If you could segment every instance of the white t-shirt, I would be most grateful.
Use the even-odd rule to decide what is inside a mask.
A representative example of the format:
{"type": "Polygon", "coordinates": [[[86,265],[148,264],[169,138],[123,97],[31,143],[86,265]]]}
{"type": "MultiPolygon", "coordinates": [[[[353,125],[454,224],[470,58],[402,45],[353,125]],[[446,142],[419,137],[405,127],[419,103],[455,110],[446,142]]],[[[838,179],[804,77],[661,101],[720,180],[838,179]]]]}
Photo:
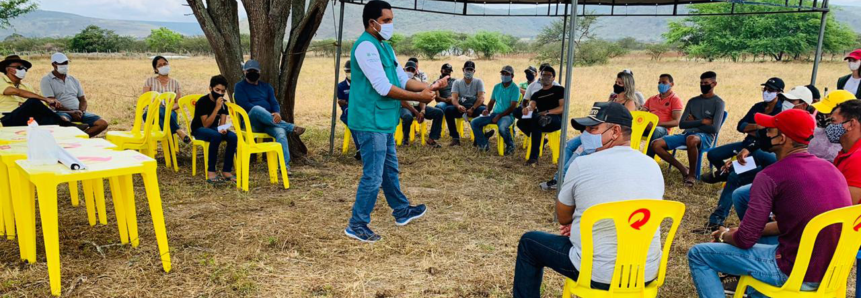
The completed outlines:
{"type": "MultiPolygon", "coordinates": [[[[664,193],[664,183],[663,176],[657,163],[646,155],[627,146],[619,146],[593,153],[573,160],[566,174],[558,199],[562,204],[575,207],[571,229],[570,240],[573,246],[569,252],[569,256],[575,268],[580,270],[581,256],[580,221],[585,210],[592,206],[603,203],[641,199],[651,199],[662,200],[664,193]]],[[[593,232],[594,249],[592,281],[608,284],[612,281],[616,257],[617,236],[615,226],[611,220],[601,220],[594,225],[593,232]]],[[[661,256],[660,231],[656,231],[649,248],[645,270],[646,282],[656,279],[661,256]]]]}
{"type": "MultiPolygon", "coordinates": [[[[356,59],[361,70],[371,83],[373,88],[382,96],[386,96],[391,89],[392,85],[387,78],[383,68],[379,52],[375,46],[370,42],[364,41],[357,46],[354,59],[356,59]]],[[[409,78],[400,66],[396,66],[396,70],[397,76],[402,88],[406,88],[406,83],[409,78]]]]}
{"type": "Polygon", "coordinates": [[[845,85],[844,86],[843,90],[849,91],[850,93],[855,94],[858,90],[859,85],[861,85],[861,78],[857,79],[851,76],[850,76],[845,85]]]}
{"type": "MultiPolygon", "coordinates": [[[[540,80],[536,79],[536,81],[528,85],[523,97],[524,100],[530,100],[533,94],[543,88],[543,86],[540,81],[540,80]]],[[[554,86],[561,86],[560,84],[555,81],[553,83],[554,86]]]]}

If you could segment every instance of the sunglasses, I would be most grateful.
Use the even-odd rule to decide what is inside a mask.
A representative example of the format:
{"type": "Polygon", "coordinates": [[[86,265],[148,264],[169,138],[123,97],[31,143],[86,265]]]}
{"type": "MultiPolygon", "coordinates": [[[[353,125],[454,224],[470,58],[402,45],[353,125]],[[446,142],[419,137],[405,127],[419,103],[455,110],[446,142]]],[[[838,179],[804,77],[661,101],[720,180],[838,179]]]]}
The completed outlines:
{"type": "Polygon", "coordinates": [[[8,67],[14,68],[18,70],[27,70],[28,68],[22,65],[18,65],[20,66],[10,66],[8,67]]]}

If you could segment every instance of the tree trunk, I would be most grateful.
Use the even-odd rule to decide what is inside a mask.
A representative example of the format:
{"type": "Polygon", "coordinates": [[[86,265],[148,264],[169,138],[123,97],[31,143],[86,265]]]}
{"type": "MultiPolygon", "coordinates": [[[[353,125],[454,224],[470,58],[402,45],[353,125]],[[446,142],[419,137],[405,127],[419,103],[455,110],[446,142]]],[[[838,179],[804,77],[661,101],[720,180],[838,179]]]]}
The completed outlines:
{"type": "MultiPolygon", "coordinates": [[[[242,54],[239,26],[238,7],[236,1],[209,1],[205,7],[202,0],[187,0],[188,3],[199,23],[210,44],[221,74],[227,78],[229,82],[237,82],[244,78],[241,70],[242,54]]],[[[233,85],[229,83],[228,90],[232,94],[233,90],[233,85]]]]}

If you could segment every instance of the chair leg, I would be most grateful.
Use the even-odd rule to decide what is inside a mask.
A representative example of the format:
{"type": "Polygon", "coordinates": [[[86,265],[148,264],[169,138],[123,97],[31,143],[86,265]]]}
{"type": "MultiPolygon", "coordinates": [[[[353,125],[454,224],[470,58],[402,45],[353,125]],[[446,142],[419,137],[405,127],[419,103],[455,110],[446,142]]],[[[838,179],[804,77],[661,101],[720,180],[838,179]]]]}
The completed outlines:
{"type": "Polygon", "coordinates": [[[279,170],[275,167],[277,166],[278,159],[276,159],[275,153],[272,151],[268,152],[266,152],[267,157],[267,166],[269,174],[271,184],[276,184],[278,181],[277,170],[279,170]]]}
{"type": "Polygon", "coordinates": [[[526,154],[525,159],[528,160],[530,156],[531,152],[531,136],[527,136],[525,139],[524,143],[524,147],[526,150],[526,154]]]}
{"type": "Polygon", "coordinates": [[[203,166],[202,173],[207,173],[202,175],[204,179],[208,179],[208,172],[207,174],[208,166],[208,157],[209,155],[208,148],[201,148],[201,150],[203,154],[203,166]]]}
{"type": "Polygon", "coordinates": [[[500,133],[498,128],[496,129],[497,133],[496,139],[497,141],[497,147],[499,156],[504,156],[504,150],[505,144],[504,146],[504,141],[500,133]]]}
{"type": "MultiPolygon", "coordinates": [[[[196,159],[197,153],[197,146],[193,145],[192,146],[191,154],[192,160],[192,176],[196,176],[196,165],[197,157],[196,159]]],[[[202,148],[202,150],[205,150],[205,148],[202,148]]]]}
{"type": "Polygon", "coordinates": [[[247,192],[249,187],[249,178],[250,173],[249,169],[250,165],[250,154],[246,153],[243,157],[243,170],[242,168],[243,176],[243,182],[242,189],[247,192]]]}
{"type": "MultiPolygon", "coordinates": [[[[77,207],[78,207],[80,203],[79,198],[78,185],[77,181],[73,181],[68,183],[69,193],[70,193],[71,201],[72,206],[77,207]]],[[[0,232],[2,232],[2,229],[0,229],[0,232]]]]}
{"type": "Polygon", "coordinates": [[[289,184],[289,176],[288,172],[286,168],[286,164],[285,159],[283,155],[283,152],[279,150],[280,151],[276,152],[277,155],[281,173],[284,187],[285,189],[289,189],[290,185],[289,184]]]}

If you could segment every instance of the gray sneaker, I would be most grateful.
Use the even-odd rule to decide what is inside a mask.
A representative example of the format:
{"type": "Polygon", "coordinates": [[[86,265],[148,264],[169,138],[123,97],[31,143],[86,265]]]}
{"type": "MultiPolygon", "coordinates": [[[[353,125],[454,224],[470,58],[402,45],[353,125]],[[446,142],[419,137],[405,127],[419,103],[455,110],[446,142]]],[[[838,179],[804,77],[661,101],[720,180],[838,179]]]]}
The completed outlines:
{"type": "Polygon", "coordinates": [[[378,241],[382,237],[376,234],[365,225],[349,225],[345,230],[345,234],[350,237],[358,240],[364,242],[368,242],[372,243],[378,241]]]}
{"type": "Polygon", "coordinates": [[[557,181],[554,179],[553,179],[539,184],[540,188],[545,191],[553,190],[557,190],[557,181]]]}

